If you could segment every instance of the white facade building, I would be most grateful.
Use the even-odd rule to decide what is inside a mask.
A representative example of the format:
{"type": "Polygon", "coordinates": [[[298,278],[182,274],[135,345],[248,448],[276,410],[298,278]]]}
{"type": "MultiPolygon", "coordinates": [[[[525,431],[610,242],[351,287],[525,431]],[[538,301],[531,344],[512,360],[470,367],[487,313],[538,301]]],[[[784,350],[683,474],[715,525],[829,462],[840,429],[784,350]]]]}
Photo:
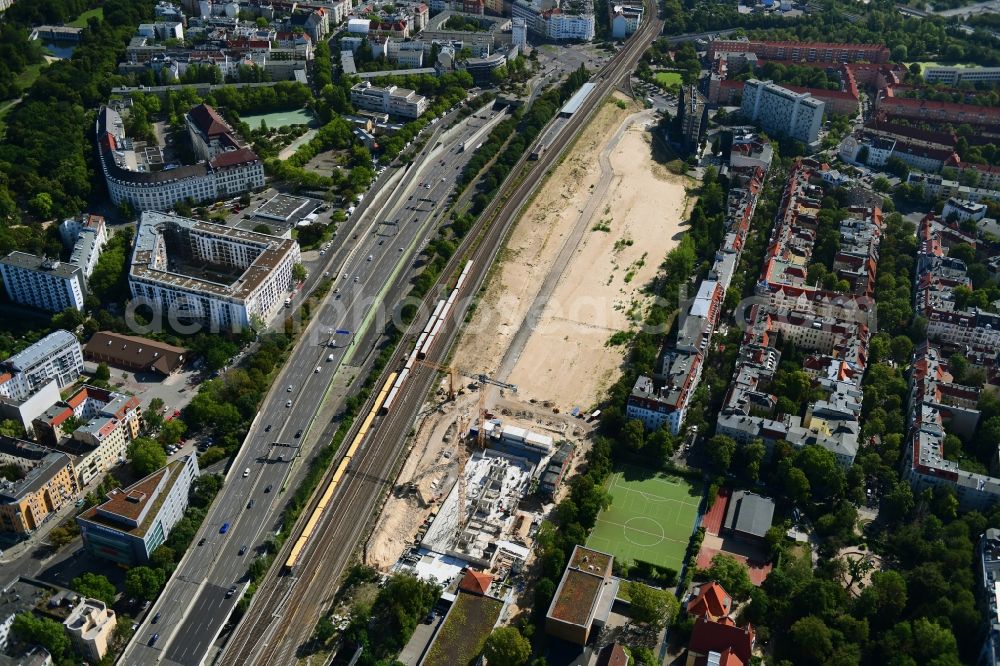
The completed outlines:
{"type": "Polygon", "coordinates": [[[92,663],[99,663],[107,653],[113,639],[113,633],[117,623],[116,615],[114,611],[106,606],[104,602],[94,599],[87,598],[73,608],[63,624],[72,642],[83,655],[92,663]]]}
{"type": "Polygon", "coordinates": [[[527,21],[523,18],[514,18],[512,22],[512,44],[522,50],[527,44],[527,21]]]}
{"type": "Polygon", "coordinates": [[[116,205],[127,201],[136,211],[157,210],[170,210],[176,203],[190,199],[195,202],[213,201],[220,198],[225,198],[264,186],[265,182],[263,164],[256,154],[246,148],[221,153],[212,159],[195,164],[164,168],[149,163],[144,153],[135,151],[132,142],[124,133],[124,124],[119,114],[111,108],[104,108],[99,112],[96,124],[99,157],[111,199],[116,205]]]}
{"type": "Polygon", "coordinates": [[[587,13],[573,14],[554,11],[545,16],[547,27],[547,36],[551,39],[560,41],[569,40],[592,41],[595,34],[595,17],[593,13],[587,13]]]}
{"type": "Polygon", "coordinates": [[[806,93],[795,93],[770,81],[764,82],[751,78],[744,85],[741,109],[743,115],[750,120],[759,123],[767,132],[784,135],[811,145],[817,140],[826,104],[806,93]]]}
{"type": "Polygon", "coordinates": [[[85,278],[89,278],[95,269],[101,252],[108,239],[104,217],[96,215],[84,214],[76,218],[69,218],[60,223],[60,234],[65,245],[72,248],[70,263],[79,267],[83,272],[85,278]]]}
{"type": "Polygon", "coordinates": [[[410,118],[417,118],[428,108],[428,99],[412,90],[400,88],[393,85],[385,87],[373,86],[368,80],[354,85],[351,89],[351,101],[356,107],[370,111],[383,112],[392,115],[410,118]]]}
{"type": "Polygon", "coordinates": [[[972,83],[986,82],[991,83],[1000,81],[1000,67],[961,67],[939,66],[923,66],[923,79],[928,83],[941,83],[952,86],[967,82],[972,83]]]}
{"type": "Polygon", "coordinates": [[[80,267],[73,264],[16,251],[0,260],[0,271],[6,291],[12,301],[52,312],[59,312],[68,308],[82,310],[84,306],[85,289],[84,274],[80,267]]]}
{"type": "Polygon", "coordinates": [[[209,324],[213,330],[238,330],[254,325],[256,319],[265,324],[281,308],[291,286],[293,266],[300,261],[300,249],[296,241],[168,214],[145,212],[142,217],[136,237],[129,277],[129,286],[133,298],[148,301],[154,309],[172,316],[209,324]],[[178,273],[170,264],[170,256],[182,255],[189,263],[212,265],[216,273],[211,279],[198,275],[195,269],[188,275],[178,273]],[[217,274],[227,270],[233,278],[229,284],[221,282],[217,274]]]}
{"type": "Polygon", "coordinates": [[[0,396],[17,401],[25,400],[51,381],[55,379],[60,389],[70,386],[83,373],[84,365],[82,350],[77,339],[72,333],[59,329],[0,364],[0,396]]]}

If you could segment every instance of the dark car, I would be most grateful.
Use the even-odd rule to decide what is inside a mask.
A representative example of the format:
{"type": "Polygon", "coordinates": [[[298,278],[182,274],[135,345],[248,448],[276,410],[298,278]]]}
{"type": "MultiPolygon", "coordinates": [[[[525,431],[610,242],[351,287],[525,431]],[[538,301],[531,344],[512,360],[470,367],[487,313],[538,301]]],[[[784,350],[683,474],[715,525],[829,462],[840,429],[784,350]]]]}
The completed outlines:
{"type": "Polygon", "coordinates": [[[158,633],[154,633],[150,638],[147,645],[151,646],[155,644],[158,639],[158,633]]]}
{"type": "Polygon", "coordinates": [[[226,598],[229,598],[233,596],[236,590],[236,586],[231,586],[228,590],[226,594],[226,598]]]}
{"type": "Polygon", "coordinates": [[[295,434],[295,438],[300,438],[302,434],[303,430],[302,429],[298,429],[295,434]]]}
{"type": "Polygon", "coordinates": [[[269,484],[265,487],[264,492],[265,493],[270,493],[272,489],[272,484],[269,484]]]}
{"type": "Polygon", "coordinates": [[[159,612],[154,615],[154,616],[151,621],[152,624],[156,624],[160,618],[161,614],[159,612]]]}
{"type": "Polygon", "coordinates": [[[272,428],[272,424],[268,424],[265,429],[265,432],[270,432],[272,428]]]}
{"type": "Polygon", "coordinates": [[[205,544],[206,540],[204,537],[199,540],[197,545],[199,546],[203,546],[205,544]]]}
{"type": "Polygon", "coordinates": [[[246,552],[248,548],[248,546],[247,545],[243,545],[240,549],[238,554],[239,556],[243,556],[246,552]]]}
{"type": "Polygon", "coordinates": [[[254,500],[252,499],[250,499],[247,505],[247,510],[252,509],[254,505],[254,500]]]}
{"type": "Polygon", "coordinates": [[[228,532],[229,528],[229,523],[227,522],[228,523],[223,523],[223,524],[220,529],[220,534],[224,534],[228,532]]]}

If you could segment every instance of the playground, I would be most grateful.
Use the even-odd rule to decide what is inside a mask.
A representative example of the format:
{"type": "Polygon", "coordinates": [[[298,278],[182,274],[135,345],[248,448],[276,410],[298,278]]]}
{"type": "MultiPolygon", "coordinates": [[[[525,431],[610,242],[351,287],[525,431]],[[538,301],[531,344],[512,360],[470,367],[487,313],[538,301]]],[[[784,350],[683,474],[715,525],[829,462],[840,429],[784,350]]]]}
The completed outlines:
{"type": "Polygon", "coordinates": [[[693,530],[701,498],[701,489],[683,478],[662,473],[653,473],[636,467],[627,467],[613,473],[606,487],[612,498],[612,505],[600,514],[587,544],[591,548],[612,554],[617,559],[630,562],[642,562],[679,571],[693,530]]]}

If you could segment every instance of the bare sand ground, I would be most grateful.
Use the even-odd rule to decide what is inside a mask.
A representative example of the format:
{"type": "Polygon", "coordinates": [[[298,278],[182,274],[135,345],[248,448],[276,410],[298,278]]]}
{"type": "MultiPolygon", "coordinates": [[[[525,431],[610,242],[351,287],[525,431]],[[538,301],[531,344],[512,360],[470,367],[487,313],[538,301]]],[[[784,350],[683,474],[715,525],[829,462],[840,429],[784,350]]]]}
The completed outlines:
{"type": "MultiPolygon", "coordinates": [[[[624,109],[611,101],[607,102],[522,215],[480,299],[473,318],[463,330],[452,362],[465,373],[497,374],[520,386],[517,395],[488,393],[487,409],[509,422],[572,441],[577,447],[573,469],[582,462],[592,427],[566,414],[572,406],[588,407],[617,376],[624,348],[604,346],[612,333],[630,328],[630,314],[640,317],[646,300],[640,289],[653,278],[666,252],[677,243],[686,206],[685,179],[670,174],[652,159],[646,125],[653,117],[629,100],[624,109]],[[541,298],[545,303],[534,331],[516,337],[535,300],[541,298]]],[[[455,403],[428,404],[418,421],[411,452],[384,507],[365,553],[367,563],[384,569],[392,565],[415,539],[422,525],[453,485],[457,466],[456,431],[476,419],[478,392],[463,393],[455,403]]]]}

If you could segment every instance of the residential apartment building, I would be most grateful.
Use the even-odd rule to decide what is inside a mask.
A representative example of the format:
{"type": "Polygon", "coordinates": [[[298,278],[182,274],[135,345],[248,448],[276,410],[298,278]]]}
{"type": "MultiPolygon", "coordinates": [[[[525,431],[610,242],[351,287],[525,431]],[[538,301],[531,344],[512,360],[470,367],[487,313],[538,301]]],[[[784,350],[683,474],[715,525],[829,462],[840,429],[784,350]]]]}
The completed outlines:
{"type": "Polygon", "coordinates": [[[173,461],[163,468],[126,488],[112,491],[104,502],[85,511],[76,518],[87,550],[96,557],[128,566],[147,563],[152,552],[167,539],[172,529],[182,517],[187,506],[191,484],[199,473],[196,455],[190,454],[173,461]]]}
{"type": "Polygon", "coordinates": [[[744,82],[741,112],[746,118],[761,125],[769,133],[778,134],[810,144],[817,141],[822,122],[825,104],[806,93],[796,93],[768,81],[764,82],[754,79],[744,82]]]}
{"type": "Polygon", "coordinates": [[[405,89],[392,85],[384,87],[372,85],[368,80],[354,85],[351,89],[351,103],[364,110],[387,113],[394,116],[399,116],[407,118],[418,118],[427,108],[429,103],[426,97],[418,94],[414,90],[405,89]]]}
{"type": "Polygon", "coordinates": [[[889,50],[885,45],[875,44],[837,43],[730,40],[717,39],[709,42],[707,54],[709,61],[713,61],[718,53],[753,53],[762,60],[775,61],[832,63],[841,63],[865,61],[872,63],[888,63],[890,54],[889,50]]]}
{"type": "MultiPolygon", "coordinates": [[[[975,202],[986,200],[1000,201],[1000,189],[989,189],[985,187],[975,187],[962,185],[959,181],[947,179],[939,175],[911,172],[907,178],[907,183],[911,185],[918,185],[922,188],[925,195],[934,198],[955,198],[975,202]]],[[[993,187],[1000,187],[1000,183],[996,183],[993,187]]]]}
{"type": "Polygon", "coordinates": [[[96,267],[101,252],[108,239],[105,221],[101,215],[84,214],[74,218],[69,218],[60,223],[60,234],[65,246],[71,248],[70,264],[78,266],[82,271],[85,278],[89,279],[96,267]]]}
{"type": "Polygon", "coordinates": [[[697,149],[701,141],[704,129],[707,125],[707,105],[706,100],[697,89],[696,85],[686,85],[681,87],[680,99],[678,104],[681,117],[681,132],[686,150],[693,151],[697,149]]]}
{"type": "Polygon", "coordinates": [[[300,260],[300,250],[296,241],[173,215],[146,211],[142,216],[137,233],[129,274],[129,287],[133,298],[146,301],[157,311],[173,317],[206,323],[216,330],[239,330],[253,325],[255,321],[267,323],[281,307],[292,284],[292,269],[300,260]],[[204,275],[198,268],[199,264],[213,266],[213,275],[204,275]]]}
{"type": "Polygon", "coordinates": [[[58,389],[66,388],[79,378],[83,371],[83,357],[81,348],[77,339],[72,333],[64,330],[57,330],[15,355],[0,363],[0,397],[16,400],[24,400],[53,380],[57,381],[58,389]]]}
{"type": "Polygon", "coordinates": [[[95,599],[87,598],[73,608],[63,625],[73,644],[81,654],[92,663],[99,663],[107,653],[112,642],[114,629],[117,625],[116,613],[103,602],[95,599]]]}
{"type": "Polygon", "coordinates": [[[636,0],[620,0],[622,1],[608,3],[612,39],[619,40],[624,39],[637,31],[641,23],[644,11],[643,2],[636,0]]]}
{"type": "Polygon", "coordinates": [[[33,428],[36,438],[48,446],[55,447],[75,456],[75,467],[81,486],[85,486],[98,475],[126,461],[128,446],[139,436],[142,423],[142,418],[139,399],[133,396],[85,385],[71,397],[54,405],[33,421],[33,428]],[[66,427],[66,422],[77,424],[70,432],[66,427]]]}
{"type": "Polygon", "coordinates": [[[768,446],[782,439],[797,447],[819,445],[831,452],[842,466],[852,465],[859,443],[862,380],[868,354],[870,295],[874,284],[882,222],[881,211],[876,208],[854,208],[841,225],[843,244],[832,265],[837,275],[851,283],[851,293],[828,292],[808,283],[807,268],[811,264],[816,225],[823,190],[811,181],[819,181],[818,164],[799,162],[791,173],[769,243],[764,266],[756,290],[758,296],[767,300],[751,306],[748,326],[738,354],[735,373],[718,417],[716,432],[744,442],[759,438],[768,446]],[[791,342],[805,355],[803,368],[822,397],[806,405],[805,416],[781,413],[777,397],[770,392],[770,385],[782,357],[777,341],[791,342]]]}
{"type": "Polygon", "coordinates": [[[958,462],[945,458],[944,439],[948,431],[972,435],[980,417],[977,405],[979,392],[977,388],[956,384],[939,349],[932,344],[924,343],[915,353],[910,380],[909,428],[904,456],[904,474],[917,492],[929,487],[943,485],[953,489],[962,508],[968,510],[986,510],[1000,501],[1000,478],[960,469],[958,462]]]}
{"type": "Polygon", "coordinates": [[[524,20],[528,30],[541,37],[558,41],[574,40],[583,41],[592,41],[595,33],[595,18],[592,4],[585,3],[559,2],[552,0],[515,0],[512,5],[511,14],[514,19],[524,20]]]}
{"type": "Polygon", "coordinates": [[[968,67],[934,66],[929,65],[922,68],[922,73],[925,83],[938,83],[953,86],[957,86],[962,83],[991,83],[1000,82],[1000,67],[968,67]]]}
{"type": "Polygon", "coordinates": [[[18,251],[12,251],[0,261],[0,273],[8,296],[13,302],[34,307],[51,312],[60,312],[66,309],[83,310],[86,292],[85,273],[80,267],[72,263],[63,262],[18,251]]]}
{"type": "Polygon", "coordinates": [[[979,583],[983,586],[982,593],[986,601],[984,614],[986,630],[986,637],[977,662],[982,666],[997,666],[1000,662],[1000,529],[990,528],[981,535],[977,550],[979,562],[979,583]]]}
{"type": "Polygon", "coordinates": [[[96,128],[98,156],[111,199],[115,204],[128,203],[137,211],[168,210],[178,203],[189,199],[196,202],[212,201],[233,196],[262,187],[265,183],[263,164],[252,150],[243,148],[222,152],[211,159],[191,165],[164,165],[159,148],[135,145],[125,134],[123,121],[117,111],[104,106],[97,115],[96,128]]]}
{"type": "Polygon", "coordinates": [[[16,481],[0,479],[0,531],[19,534],[30,534],[40,526],[48,515],[57,511],[68,502],[74,502],[80,489],[71,459],[65,454],[48,450],[41,458],[37,459],[23,478],[16,481]]]}
{"type": "Polygon", "coordinates": [[[965,123],[976,126],[996,128],[1000,123],[1000,107],[989,107],[895,96],[891,87],[882,90],[875,100],[875,110],[891,118],[901,118],[930,123],[940,122],[958,125],[965,123]]]}
{"type": "Polygon", "coordinates": [[[185,116],[185,122],[192,145],[199,158],[203,160],[210,160],[225,152],[238,150],[242,147],[228,123],[216,112],[214,108],[206,104],[199,104],[192,108],[185,116]]]}

